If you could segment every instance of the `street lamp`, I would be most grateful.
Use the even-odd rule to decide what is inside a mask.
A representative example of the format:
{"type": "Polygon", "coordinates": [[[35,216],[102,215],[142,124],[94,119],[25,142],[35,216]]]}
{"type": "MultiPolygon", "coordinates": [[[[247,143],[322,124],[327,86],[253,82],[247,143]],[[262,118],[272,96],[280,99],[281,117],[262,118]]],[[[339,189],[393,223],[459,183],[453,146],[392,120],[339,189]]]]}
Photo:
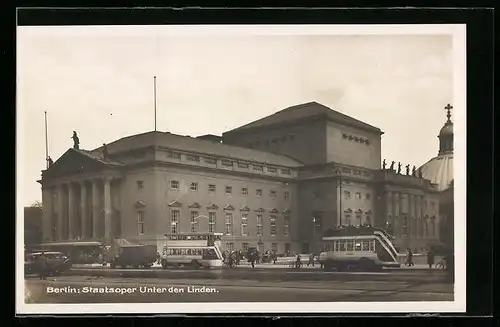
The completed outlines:
{"type": "Polygon", "coordinates": [[[316,223],[316,219],[314,216],[312,220],[313,224],[313,231],[312,229],[313,233],[312,234],[313,236],[311,244],[312,249],[311,249],[312,251],[310,252],[314,252],[315,244],[316,234],[315,229],[316,223]]]}

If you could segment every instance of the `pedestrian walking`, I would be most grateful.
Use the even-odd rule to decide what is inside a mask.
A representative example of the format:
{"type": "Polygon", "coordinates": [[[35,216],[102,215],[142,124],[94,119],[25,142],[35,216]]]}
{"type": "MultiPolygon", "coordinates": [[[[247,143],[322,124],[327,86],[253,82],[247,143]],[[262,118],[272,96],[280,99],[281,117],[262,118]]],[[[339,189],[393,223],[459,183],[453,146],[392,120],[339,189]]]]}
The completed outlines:
{"type": "Polygon", "coordinates": [[[407,251],[407,257],[406,266],[414,266],[413,259],[413,254],[410,248],[408,248],[407,251]]]}
{"type": "Polygon", "coordinates": [[[435,264],[434,263],[435,258],[434,253],[432,249],[430,249],[427,255],[427,262],[429,266],[429,268],[433,268],[431,267],[435,264]]]}
{"type": "Polygon", "coordinates": [[[251,264],[252,268],[255,268],[256,254],[255,252],[254,252],[250,254],[250,259],[249,257],[251,264]]]}
{"type": "Polygon", "coordinates": [[[312,252],[309,256],[309,260],[307,264],[307,266],[308,268],[310,264],[311,265],[314,267],[314,255],[312,252]]]}
{"type": "Polygon", "coordinates": [[[300,254],[297,254],[296,259],[296,267],[297,269],[301,267],[301,258],[300,254]]]}
{"type": "Polygon", "coordinates": [[[37,263],[39,274],[40,281],[41,280],[45,280],[48,272],[47,261],[47,259],[43,251],[38,257],[37,259],[37,263]]]}

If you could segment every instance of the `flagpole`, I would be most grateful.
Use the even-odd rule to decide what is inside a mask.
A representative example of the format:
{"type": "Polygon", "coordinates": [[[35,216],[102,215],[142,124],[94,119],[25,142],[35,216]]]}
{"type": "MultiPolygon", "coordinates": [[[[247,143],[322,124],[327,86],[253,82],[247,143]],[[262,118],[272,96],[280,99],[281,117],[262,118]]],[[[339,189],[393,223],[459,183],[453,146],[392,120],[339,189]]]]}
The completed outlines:
{"type": "Polygon", "coordinates": [[[157,131],[157,111],[156,88],[156,76],[154,76],[154,131],[157,131]]]}
{"type": "Polygon", "coordinates": [[[46,158],[45,156],[46,162],[46,166],[48,169],[49,164],[48,155],[48,137],[47,120],[47,111],[44,112],[45,118],[45,150],[46,158]]]}

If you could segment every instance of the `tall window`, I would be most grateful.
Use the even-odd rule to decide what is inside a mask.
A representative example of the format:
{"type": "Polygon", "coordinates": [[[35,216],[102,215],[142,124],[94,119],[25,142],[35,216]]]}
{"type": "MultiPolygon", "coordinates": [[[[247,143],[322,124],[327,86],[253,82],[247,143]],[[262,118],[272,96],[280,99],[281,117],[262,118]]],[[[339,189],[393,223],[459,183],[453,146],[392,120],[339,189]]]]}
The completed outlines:
{"type": "Polygon", "coordinates": [[[145,227],[144,212],[142,211],[137,211],[137,215],[138,231],[138,235],[143,235],[145,232],[145,227]]]}
{"type": "Polygon", "coordinates": [[[233,214],[229,212],[228,211],[225,215],[225,234],[228,235],[232,235],[233,223],[233,214]]]}
{"type": "Polygon", "coordinates": [[[355,197],[356,195],[356,200],[361,200],[361,193],[360,192],[356,192],[355,197]]]}
{"type": "Polygon", "coordinates": [[[244,236],[248,236],[248,213],[245,212],[241,214],[241,235],[244,236]]]}
{"type": "Polygon", "coordinates": [[[196,182],[191,182],[190,185],[190,190],[193,191],[197,191],[198,189],[198,183],[196,182]]]}
{"type": "Polygon", "coordinates": [[[284,217],[284,235],[287,236],[289,235],[290,223],[290,216],[286,215],[284,217]]]}
{"type": "Polygon", "coordinates": [[[242,251],[246,253],[248,251],[249,245],[248,243],[242,243],[242,251]]]}
{"type": "Polygon", "coordinates": [[[192,233],[196,233],[198,230],[198,220],[199,212],[197,211],[191,211],[190,216],[191,227],[191,231],[192,233]]]}
{"type": "Polygon", "coordinates": [[[276,234],[276,215],[270,215],[270,234],[271,236],[275,236],[276,234]]]}
{"type": "Polygon", "coordinates": [[[173,189],[179,189],[180,185],[179,186],[179,181],[172,180],[170,183],[170,188],[173,189]]]}
{"type": "Polygon", "coordinates": [[[435,217],[432,217],[430,223],[431,226],[430,231],[430,237],[435,237],[436,235],[436,228],[435,217]]]}
{"type": "Polygon", "coordinates": [[[287,201],[290,199],[290,193],[287,191],[285,191],[284,194],[284,200],[287,201]]]}
{"type": "Polygon", "coordinates": [[[248,195],[248,188],[242,188],[241,191],[241,195],[245,195],[244,196],[248,195]]]}
{"type": "Polygon", "coordinates": [[[178,227],[180,216],[180,210],[176,209],[172,209],[171,212],[171,233],[174,234],[178,233],[178,227]]]}
{"type": "Polygon", "coordinates": [[[263,235],[262,218],[262,214],[257,214],[256,219],[257,232],[257,236],[261,236],[263,235]]]}
{"type": "Polygon", "coordinates": [[[351,193],[348,191],[344,191],[344,199],[350,199],[351,197],[351,193]]]}
{"type": "Polygon", "coordinates": [[[362,214],[360,213],[356,213],[356,225],[361,225],[362,223],[362,214]]]}
{"type": "Polygon", "coordinates": [[[365,198],[366,200],[370,200],[371,198],[371,194],[370,193],[366,193],[366,197],[365,198]]]}
{"type": "Polygon", "coordinates": [[[225,188],[225,192],[227,195],[231,195],[232,193],[232,187],[230,186],[226,186],[225,188]]]}
{"type": "Polygon", "coordinates": [[[350,225],[351,223],[351,214],[347,213],[345,213],[344,216],[344,221],[341,223],[344,225],[350,225]]]}
{"type": "Polygon", "coordinates": [[[321,234],[322,232],[322,216],[318,215],[315,215],[314,220],[314,230],[316,234],[321,234]]]}
{"type": "Polygon", "coordinates": [[[234,251],[234,243],[226,243],[226,250],[230,251],[230,252],[234,251]]]}
{"type": "Polygon", "coordinates": [[[365,214],[365,224],[370,224],[371,226],[371,215],[369,214],[365,214]]]}
{"type": "Polygon", "coordinates": [[[208,220],[209,228],[209,232],[212,233],[216,232],[216,212],[212,211],[210,211],[209,214],[209,222],[208,220]]]}
{"type": "Polygon", "coordinates": [[[271,250],[276,253],[277,253],[278,249],[278,244],[276,243],[272,243],[271,246],[271,250]]]}

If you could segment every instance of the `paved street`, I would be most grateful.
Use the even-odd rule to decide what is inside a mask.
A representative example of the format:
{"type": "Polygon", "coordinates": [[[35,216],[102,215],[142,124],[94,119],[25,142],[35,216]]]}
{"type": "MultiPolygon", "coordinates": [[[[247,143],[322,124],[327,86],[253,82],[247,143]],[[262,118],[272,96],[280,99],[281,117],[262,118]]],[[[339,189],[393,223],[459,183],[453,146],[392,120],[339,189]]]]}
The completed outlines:
{"type": "Polygon", "coordinates": [[[286,302],[357,301],[453,301],[453,285],[442,281],[442,276],[429,274],[425,272],[390,273],[327,273],[319,271],[288,272],[278,273],[260,270],[244,274],[242,270],[189,272],[184,269],[169,273],[168,278],[109,277],[76,275],[52,278],[42,281],[34,277],[28,277],[26,281],[27,303],[84,303],[159,302],[265,302],[282,301],[286,302]]]}

